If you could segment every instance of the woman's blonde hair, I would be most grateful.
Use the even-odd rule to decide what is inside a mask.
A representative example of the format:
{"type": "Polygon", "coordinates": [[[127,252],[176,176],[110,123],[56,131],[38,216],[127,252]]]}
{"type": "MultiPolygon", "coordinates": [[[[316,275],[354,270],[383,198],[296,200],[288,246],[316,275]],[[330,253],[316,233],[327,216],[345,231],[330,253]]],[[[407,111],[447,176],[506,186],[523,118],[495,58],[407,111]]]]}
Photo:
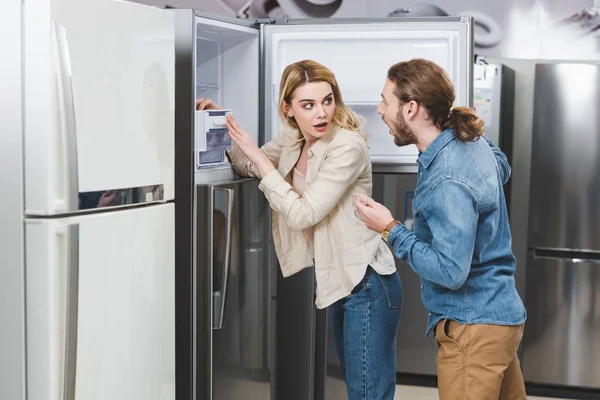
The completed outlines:
{"type": "Polygon", "coordinates": [[[342,128],[352,131],[359,132],[366,140],[368,137],[368,133],[363,131],[360,125],[362,118],[352,111],[344,102],[335,76],[331,70],[316,61],[310,60],[304,60],[288,65],[285,69],[281,78],[279,96],[279,105],[278,109],[281,120],[286,125],[297,131],[299,136],[294,139],[302,140],[303,136],[294,118],[287,115],[285,111],[285,104],[291,105],[291,99],[294,92],[297,88],[305,84],[315,82],[326,82],[330,84],[332,89],[335,103],[335,110],[332,121],[342,128]]]}

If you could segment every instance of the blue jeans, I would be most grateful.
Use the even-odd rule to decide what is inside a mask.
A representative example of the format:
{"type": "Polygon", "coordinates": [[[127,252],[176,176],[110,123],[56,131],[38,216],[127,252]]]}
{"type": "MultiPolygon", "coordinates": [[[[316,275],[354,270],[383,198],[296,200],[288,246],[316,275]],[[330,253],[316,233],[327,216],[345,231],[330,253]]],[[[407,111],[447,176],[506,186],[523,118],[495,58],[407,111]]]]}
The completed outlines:
{"type": "Polygon", "coordinates": [[[353,290],[351,294],[331,305],[329,309],[332,321],[334,337],[349,400],[393,400],[396,386],[396,338],[403,300],[402,284],[397,272],[388,276],[378,274],[369,266],[364,278],[353,290]]]}

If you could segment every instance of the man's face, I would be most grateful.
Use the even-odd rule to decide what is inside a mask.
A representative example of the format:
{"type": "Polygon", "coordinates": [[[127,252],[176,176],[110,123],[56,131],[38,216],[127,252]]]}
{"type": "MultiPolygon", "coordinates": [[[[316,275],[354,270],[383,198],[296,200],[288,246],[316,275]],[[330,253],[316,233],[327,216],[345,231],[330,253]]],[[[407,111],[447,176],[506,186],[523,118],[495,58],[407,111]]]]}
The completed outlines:
{"type": "Polygon", "coordinates": [[[387,80],[382,91],[382,99],[378,106],[377,111],[382,117],[383,122],[389,127],[389,132],[393,137],[394,143],[398,146],[404,146],[417,143],[417,139],[414,133],[408,124],[403,114],[404,105],[401,105],[399,100],[394,92],[395,86],[394,82],[387,80]]]}

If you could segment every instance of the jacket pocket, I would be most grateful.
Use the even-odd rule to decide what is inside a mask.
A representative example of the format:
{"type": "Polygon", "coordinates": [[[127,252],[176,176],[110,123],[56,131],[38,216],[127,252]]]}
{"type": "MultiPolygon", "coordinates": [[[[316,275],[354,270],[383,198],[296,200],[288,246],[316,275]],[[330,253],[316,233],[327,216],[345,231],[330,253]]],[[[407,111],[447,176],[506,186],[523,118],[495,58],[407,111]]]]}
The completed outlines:
{"type": "Polygon", "coordinates": [[[389,309],[401,310],[403,302],[403,290],[401,281],[397,271],[392,274],[388,275],[382,275],[375,273],[382,287],[388,303],[389,309]]]}

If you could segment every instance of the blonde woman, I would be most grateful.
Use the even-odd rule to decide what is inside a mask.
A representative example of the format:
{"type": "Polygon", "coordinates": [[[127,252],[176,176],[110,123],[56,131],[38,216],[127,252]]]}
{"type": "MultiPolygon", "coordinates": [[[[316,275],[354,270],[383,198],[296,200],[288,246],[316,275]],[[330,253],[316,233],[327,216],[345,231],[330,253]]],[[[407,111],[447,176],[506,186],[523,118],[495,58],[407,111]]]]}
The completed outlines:
{"type": "MultiPolygon", "coordinates": [[[[314,264],[317,284],[316,306],[321,309],[328,306],[332,317],[334,336],[349,399],[394,399],[396,371],[396,338],[403,298],[401,281],[396,271],[393,256],[379,234],[366,228],[355,211],[354,203],[359,195],[371,196],[372,187],[372,171],[365,133],[361,133],[358,117],[344,104],[334,73],[320,64],[309,59],[287,66],[280,80],[279,112],[283,125],[281,134],[259,149],[247,132],[229,115],[226,126],[235,145],[228,155],[238,175],[261,178],[260,187],[274,211],[272,224],[275,247],[283,275],[289,276],[314,264]]],[[[209,99],[199,99],[196,104],[199,109],[219,108],[209,99]]]]}

